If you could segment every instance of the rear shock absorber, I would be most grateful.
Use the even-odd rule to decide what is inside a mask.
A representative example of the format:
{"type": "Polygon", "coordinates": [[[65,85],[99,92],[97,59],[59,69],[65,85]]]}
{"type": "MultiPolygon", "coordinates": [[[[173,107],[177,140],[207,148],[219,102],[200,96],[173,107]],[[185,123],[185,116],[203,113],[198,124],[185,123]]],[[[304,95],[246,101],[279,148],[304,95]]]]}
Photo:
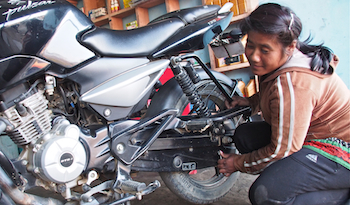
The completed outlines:
{"type": "Polygon", "coordinates": [[[176,57],[172,57],[171,60],[171,68],[174,74],[175,78],[178,82],[183,91],[186,95],[188,99],[193,106],[193,110],[195,110],[200,117],[205,117],[210,116],[210,113],[207,106],[198,93],[192,80],[189,76],[189,75],[181,65],[180,62],[181,62],[181,58],[176,57]]]}

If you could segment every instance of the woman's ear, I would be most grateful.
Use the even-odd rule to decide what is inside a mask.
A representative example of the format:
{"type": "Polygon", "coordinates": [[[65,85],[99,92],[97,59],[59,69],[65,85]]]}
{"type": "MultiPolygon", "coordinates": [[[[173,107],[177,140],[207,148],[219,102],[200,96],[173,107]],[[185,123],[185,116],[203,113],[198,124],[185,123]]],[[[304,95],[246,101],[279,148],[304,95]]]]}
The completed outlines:
{"type": "Polygon", "coordinates": [[[292,56],[297,44],[297,40],[293,40],[291,44],[288,46],[287,45],[286,52],[288,56],[292,56]]]}

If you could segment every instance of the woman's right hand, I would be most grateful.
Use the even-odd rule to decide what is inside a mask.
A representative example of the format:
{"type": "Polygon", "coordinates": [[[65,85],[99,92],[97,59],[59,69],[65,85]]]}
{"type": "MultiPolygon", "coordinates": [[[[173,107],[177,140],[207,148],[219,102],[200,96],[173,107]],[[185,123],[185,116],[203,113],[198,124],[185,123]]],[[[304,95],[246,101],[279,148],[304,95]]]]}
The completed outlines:
{"type": "Polygon", "coordinates": [[[230,109],[231,108],[233,108],[237,106],[249,106],[249,102],[247,98],[238,96],[233,96],[232,98],[232,102],[230,103],[227,101],[225,101],[225,103],[226,107],[230,109]]]}

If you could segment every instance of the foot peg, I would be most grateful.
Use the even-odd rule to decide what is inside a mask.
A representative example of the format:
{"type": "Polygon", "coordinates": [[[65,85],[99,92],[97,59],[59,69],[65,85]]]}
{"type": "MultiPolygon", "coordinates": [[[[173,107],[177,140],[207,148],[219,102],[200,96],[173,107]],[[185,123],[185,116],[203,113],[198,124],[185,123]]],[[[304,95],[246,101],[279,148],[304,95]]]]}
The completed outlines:
{"type": "MultiPolygon", "coordinates": [[[[141,200],[143,196],[151,193],[161,186],[159,181],[157,180],[156,180],[152,183],[151,183],[146,187],[142,190],[134,194],[125,196],[125,197],[114,202],[109,204],[110,205],[115,205],[120,204],[136,199],[141,200]]],[[[123,186],[125,190],[123,191],[126,191],[126,189],[131,189],[134,191],[138,189],[142,189],[145,184],[143,183],[130,180],[121,180],[120,182],[119,180],[117,187],[115,188],[122,190],[121,187],[123,186]]]]}
{"type": "Polygon", "coordinates": [[[146,189],[147,187],[145,183],[135,181],[131,180],[122,180],[118,182],[117,188],[122,191],[120,192],[126,193],[135,194],[140,192],[146,189]]]}

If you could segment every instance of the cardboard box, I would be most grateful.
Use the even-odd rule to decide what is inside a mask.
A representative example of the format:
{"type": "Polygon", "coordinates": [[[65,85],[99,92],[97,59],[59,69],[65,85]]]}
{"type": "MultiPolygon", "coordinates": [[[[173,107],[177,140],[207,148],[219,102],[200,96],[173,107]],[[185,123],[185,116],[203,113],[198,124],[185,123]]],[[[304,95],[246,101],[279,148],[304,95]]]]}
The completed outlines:
{"type": "Polygon", "coordinates": [[[130,1],[132,0],[123,0],[124,8],[129,8],[130,7],[132,2],[130,1]]]}
{"type": "Polygon", "coordinates": [[[126,28],[127,30],[137,28],[138,26],[137,20],[130,22],[126,24],[126,28]]]}
{"type": "Polygon", "coordinates": [[[102,7],[101,8],[93,9],[89,11],[89,17],[92,21],[93,20],[99,17],[103,16],[107,14],[107,12],[106,8],[102,7]]]}

